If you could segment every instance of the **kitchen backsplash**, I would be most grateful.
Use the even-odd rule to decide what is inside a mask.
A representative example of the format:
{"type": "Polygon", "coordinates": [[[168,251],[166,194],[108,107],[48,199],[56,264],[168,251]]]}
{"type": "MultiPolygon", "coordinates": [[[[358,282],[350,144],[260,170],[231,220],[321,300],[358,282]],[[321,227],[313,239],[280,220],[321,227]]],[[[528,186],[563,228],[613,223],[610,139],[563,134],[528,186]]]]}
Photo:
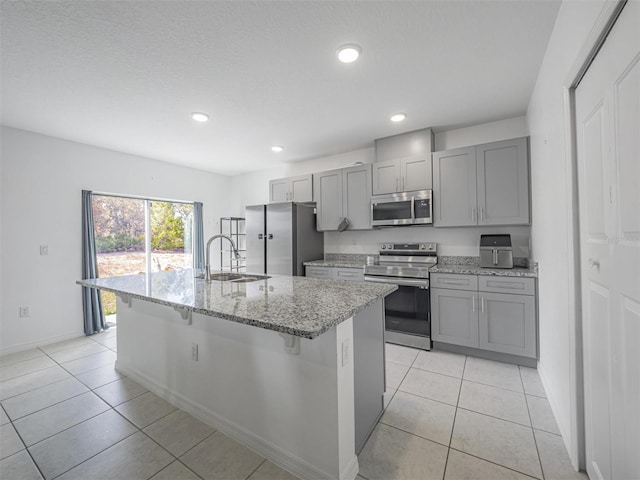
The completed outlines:
{"type": "Polygon", "coordinates": [[[363,231],[326,232],[324,237],[325,251],[325,257],[328,253],[337,254],[351,254],[370,255],[379,253],[379,243],[390,242],[396,243],[407,242],[438,242],[438,256],[479,257],[479,243],[481,234],[496,234],[505,233],[511,235],[514,257],[531,258],[530,239],[531,227],[527,226],[509,227],[472,227],[450,228],[420,227],[399,227],[385,228],[363,231]]]}

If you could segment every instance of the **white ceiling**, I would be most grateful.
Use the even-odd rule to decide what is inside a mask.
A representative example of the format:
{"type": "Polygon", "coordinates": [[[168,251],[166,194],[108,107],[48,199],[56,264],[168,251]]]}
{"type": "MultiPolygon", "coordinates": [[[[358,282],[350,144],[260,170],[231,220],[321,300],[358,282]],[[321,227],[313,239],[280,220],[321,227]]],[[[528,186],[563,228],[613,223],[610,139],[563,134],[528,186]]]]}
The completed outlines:
{"type": "Polygon", "coordinates": [[[224,174],[234,174],[371,146],[373,139],[430,126],[438,130],[524,115],[559,7],[559,1],[226,1],[115,2],[114,1],[1,2],[2,124],[224,174]],[[339,64],[334,53],[338,46],[352,42],[362,45],[362,58],[354,64],[339,64]],[[212,120],[199,125],[189,118],[192,111],[208,112],[212,120]],[[408,119],[393,125],[388,118],[394,112],[407,112],[408,119]],[[269,148],[273,144],[285,145],[285,151],[276,155],[269,148]]]}

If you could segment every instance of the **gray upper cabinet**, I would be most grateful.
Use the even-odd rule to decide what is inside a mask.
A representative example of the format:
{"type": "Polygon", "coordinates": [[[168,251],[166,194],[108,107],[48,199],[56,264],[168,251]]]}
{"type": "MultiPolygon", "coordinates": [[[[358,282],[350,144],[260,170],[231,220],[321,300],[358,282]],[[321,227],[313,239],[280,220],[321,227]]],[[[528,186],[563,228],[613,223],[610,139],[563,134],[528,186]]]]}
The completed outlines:
{"type": "Polygon", "coordinates": [[[343,205],[343,216],[349,220],[350,223],[349,230],[364,230],[371,229],[371,188],[372,184],[371,173],[371,165],[366,164],[347,168],[342,170],[343,174],[343,193],[342,197],[343,205]]]}
{"type": "Polygon", "coordinates": [[[476,147],[476,153],[478,184],[477,196],[478,200],[478,224],[485,225],[529,224],[529,179],[528,150],[526,137],[511,140],[493,143],[476,147]]]}
{"type": "Polygon", "coordinates": [[[400,191],[399,183],[400,177],[400,166],[399,162],[395,160],[390,160],[392,161],[376,162],[373,166],[373,195],[395,193],[400,191]]]}
{"type": "Polygon", "coordinates": [[[477,224],[477,188],[476,155],[475,147],[457,149],[433,153],[433,184],[434,206],[434,225],[442,227],[449,226],[469,226],[477,224]]]}
{"type": "Polygon", "coordinates": [[[290,188],[289,183],[289,179],[283,178],[285,179],[278,179],[269,181],[269,199],[270,203],[284,202],[288,201],[289,191],[290,188]]]}
{"type": "Polygon", "coordinates": [[[423,190],[432,188],[431,152],[433,151],[433,134],[431,128],[415,131],[376,140],[376,161],[373,165],[373,186],[372,193],[376,195],[423,190]]]}
{"type": "Polygon", "coordinates": [[[370,199],[371,195],[371,164],[357,166],[314,174],[314,188],[317,207],[317,231],[324,231],[337,230],[340,223],[344,218],[349,219],[349,230],[362,230],[371,229],[370,199]]]}
{"type": "Polygon", "coordinates": [[[527,138],[515,139],[447,151],[435,152],[433,156],[434,226],[439,227],[481,225],[525,225],[530,223],[528,142],[527,138]]]}
{"type": "Polygon", "coordinates": [[[313,201],[313,178],[312,174],[297,176],[271,180],[269,183],[269,199],[270,203],[285,202],[299,202],[301,203],[313,201]]]}
{"type": "Polygon", "coordinates": [[[314,188],[316,193],[317,217],[317,231],[337,230],[338,226],[343,218],[343,177],[342,170],[334,170],[320,173],[314,174],[314,188]]]}

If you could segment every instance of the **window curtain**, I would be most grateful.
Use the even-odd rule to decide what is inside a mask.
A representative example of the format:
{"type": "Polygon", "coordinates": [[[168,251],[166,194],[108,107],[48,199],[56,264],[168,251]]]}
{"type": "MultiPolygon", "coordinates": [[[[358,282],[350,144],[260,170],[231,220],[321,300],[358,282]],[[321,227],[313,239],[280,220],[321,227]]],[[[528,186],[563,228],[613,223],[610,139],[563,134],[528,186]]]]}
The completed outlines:
{"type": "Polygon", "coordinates": [[[198,270],[204,270],[205,266],[204,244],[203,221],[203,204],[200,202],[194,202],[194,210],[193,232],[194,264],[194,268],[198,270]]]}
{"type": "MultiPolygon", "coordinates": [[[[97,278],[98,274],[96,248],[94,234],[94,225],[92,203],[92,192],[83,190],[82,193],[82,279],[97,278]]],[[[100,293],[98,289],[82,287],[84,327],[85,334],[90,335],[97,333],[108,328],[105,321],[100,293]]]]}

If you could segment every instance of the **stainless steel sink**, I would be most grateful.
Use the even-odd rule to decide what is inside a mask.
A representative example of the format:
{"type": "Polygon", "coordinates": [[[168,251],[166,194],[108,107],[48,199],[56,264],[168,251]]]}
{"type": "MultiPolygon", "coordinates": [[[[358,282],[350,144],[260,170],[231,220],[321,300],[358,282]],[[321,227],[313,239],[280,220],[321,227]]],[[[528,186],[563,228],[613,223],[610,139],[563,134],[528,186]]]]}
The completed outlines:
{"type": "Polygon", "coordinates": [[[217,273],[215,274],[211,274],[210,278],[212,279],[210,280],[223,281],[228,281],[240,279],[244,276],[242,274],[224,273],[217,273]]]}
{"type": "Polygon", "coordinates": [[[272,277],[261,275],[248,275],[236,280],[232,280],[233,283],[245,283],[262,280],[267,279],[272,277]]]}
{"type": "MultiPolygon", "coordinates": [[[[224,272],[220,273],[215,273],[210,276],[211,280],[220,281],[228,281],[236,283],[246,283],[271,278],[270,276],[262,275],[243,274],[233,273],[227,273],[224,272]]],[[[202,273],[196,277],[201,279],[205,277],[202,273]]]]}

